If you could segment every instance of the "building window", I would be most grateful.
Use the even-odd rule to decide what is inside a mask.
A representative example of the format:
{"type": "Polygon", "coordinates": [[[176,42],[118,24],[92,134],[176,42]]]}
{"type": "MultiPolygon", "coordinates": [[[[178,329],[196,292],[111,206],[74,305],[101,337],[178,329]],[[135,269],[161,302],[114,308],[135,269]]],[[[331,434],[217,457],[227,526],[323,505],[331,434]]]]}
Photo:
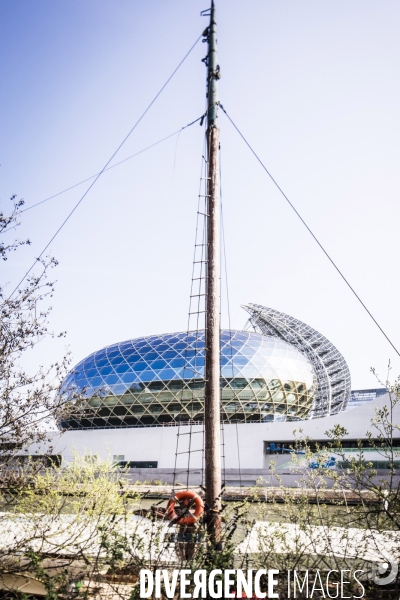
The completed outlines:
{"type": "Polygon", "coordinates": [[[134,469],[145,468],[145,469],[156,468],[158,467],[158,462],[156,461],[128,461],[122,460],[117,463],[119,467],[124,468],[130,469],[134,469]]]}
{"type": "Polygon", "coordinates": [[[115,454],[117,455],[113,455],[113,460],[114,464],[116,462],[125,461],[125,455],[119,454],[115,454]]]}

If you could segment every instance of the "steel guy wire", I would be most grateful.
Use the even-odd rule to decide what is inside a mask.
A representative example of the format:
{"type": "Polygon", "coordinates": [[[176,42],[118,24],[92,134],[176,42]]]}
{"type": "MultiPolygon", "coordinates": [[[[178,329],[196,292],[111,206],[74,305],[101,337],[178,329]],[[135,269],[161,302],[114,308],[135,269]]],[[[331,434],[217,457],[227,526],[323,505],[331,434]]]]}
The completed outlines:
{"type": "MultiPolygon", "coordinates": [[[[232,338],[231,329],[230,312],[226,260],[226,252],[223,217],[223,206],[222,183],[222,162],[221,143],[219,146],[219,184],[220,200],[221,226],[220,224],[222,242],[220,250],[220,263],[224,265],[225,279],[226,287],[227,305],[229,336],[231,356],[231,363],[232,361],[232,343],[231,345],[232,338]],[[222,262],[222,254],[225,260],[222,262]]],[[[221,422],[222,444],[222,458],[224,485],[226,485],[226,462],[225,449],[224,420],[222,397],[222,378],[221,357],[220,359],[220,408],[222,417],[221,422]]],[[[221,354],[221,319],[222,303],[220,300],[220,356],[221,354]]],[[[220,285],[222,288],[222,278],[220,274],[220,285]]],[[[233,368],[233,362],[232,364],[232,370],[233,368]]]]}
{"type": "MultiPolygon", "coordinates": [[[[225,274],[225,281],[227,305],[228,322],[231,360],[232,372],[232,378],[234,378],[233,363],[232,333],[231,325],[230,304],[229,296],[228,277],[227,266],[226,243],[223,212],[222,191],[222,154],[220,148],[220,183],[221,225],[223,256],[224,257],[223,266],[225,274]]],[[[236,420],[236,440],[238,459],[238,466],[240,486],[242,488],[242,482],[240,458],[240,454],[239,439],[237,419],[236,420]]]]}
{"type": "Polygon", "coordinates": [[[139,124],[166,87],[202,37],[202,33],[197,39],[166,81],[153,99],[139,118],[111,156],[102,169],[98,174],[72,210],[68,215],[47,244],[14,289],[9,297],[9,300],[18,289],[53,241],[92,188],[119,151],[139,124]]]}
{"type": "MultiPolygon", "coordinates": [[[[199,121],[203,118],[203,114],[202,116],[190,123],[185,126],[152,144],[135,153],[107,168],[102,171],[103,173],[115,168],[116,167],[158,145],[174,136],[178,135],[184,130],[199,121]]],[[[101,174],[101,171],[57,193],[20,211],[18,214],[21,214],[39,206],[44,203],[59,196],[92,179],[101,174]]]]}
{"type": "Polygon", "coordinates": [[[351,291],[370,317],[394,350],[399,357],[400,353],[367,307],[361,299],[345,276],[325,249],[311,229],[284,192],[248,141],[229,115],[222,104],[218,104],[245,143],[281,194],[285,199],[300,220],[323,252],[335,269],[351,291]]]}

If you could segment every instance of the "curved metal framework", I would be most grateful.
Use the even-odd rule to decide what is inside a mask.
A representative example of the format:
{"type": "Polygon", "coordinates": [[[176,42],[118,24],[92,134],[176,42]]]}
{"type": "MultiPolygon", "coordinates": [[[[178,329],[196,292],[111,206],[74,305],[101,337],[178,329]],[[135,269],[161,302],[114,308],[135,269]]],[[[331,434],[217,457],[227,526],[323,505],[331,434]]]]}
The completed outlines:
{"type": "Polygon", "coordinates": [[[315,400],[312,408],[307,418],[315,418],[333,415],[345,410],[350,399],[351,387],[351,381],[349,369],[344,358],[332,343],[320,333],[304,323],[290,316],[267,307],[255,304],[251,304],[242,306],[250,315],[249,321],[255,330],[263,334],[277,337],[293,345],[308,358],[313,365],[316,373],[318,382],[315,400]]]}
{"type": "MultiPolygon", "coordinates": [[[[60,393],[65,402],[59,420],[59,427],[67,429],[129,427],[145,427],[204,421],[204,383],[205,337],[204,330],[151,336],[123,342],[102,349],[92,354],[78,364],[64,380],[60,393]]],[[[276,336],[265,336],[255,332],[222,330],[220,339],[221,349],[221,419],[224,423],[267,422],[278,420],[297,420],[306,418],[314,402],[317,379],[312,365],[305,355],[276,336]]]]}

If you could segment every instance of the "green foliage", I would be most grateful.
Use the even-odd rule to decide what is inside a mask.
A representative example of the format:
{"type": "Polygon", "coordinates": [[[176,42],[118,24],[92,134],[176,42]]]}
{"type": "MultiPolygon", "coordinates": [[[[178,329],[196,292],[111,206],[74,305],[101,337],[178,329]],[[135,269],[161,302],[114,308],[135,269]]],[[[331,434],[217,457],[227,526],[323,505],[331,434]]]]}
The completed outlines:
{"type": "MultiPolygon", "coordinates": [[[[29,573],[43,584],[47,600],[113,596],[134,600],[139,597],[138,577],[141,569],[183,569],[211,571],[217,569],[278,569],[282,572],[308,569],[311,574],[317,571],[348,569],[350,574],[359,569],[369,572],[371,567],[369,551],[399,553],[400,503],[395,467],[396,450],[393,443],[398,427],[393,421],[393,409],[399,398],[397,386],[387,407],[378,411],[371,425],[372,429],[368,437],[371,447],[377,447],[383,459],[392,463],[388,477],[380,477],[372,466],[360,441],[356,452],[346,454],[342,441],[347,432],[339,424],[329,432],[330,445],[324,449],[298,431],[294,449],[303,449],[305,455],[292,454],[291,461],[298,476],[297,488],[285,488],[272,461],[269,467],[275,486],[260,479],[243,502],[229,502],[223,505],[222,543],[217,547],[207,534],[206,518],[188,527],[172,526],[162,518],[162,507],[147,511],[145,517],[136,516],[141,501],[136,486],[128,483],[125,472],[109,462],[76,455],[70,464],[37,473],[28,486],[14,490],[10,512],[0,514],[0,572],[29,573]],[[333,453],[347,463],[345,469],[327,469],[323,466],[333,453]],[[315,470],[308,467],[311,460],[319,465],[315,470]],[[5,535],[7,526],[13,535],[5,535]]],[[[365,580],[366,600],[378,598],[377,586],[365,580]]],[[[352,590],[356,597],[361,592],[354,581],[352,590]]],[[[398,579],[390,584],[398,593],[398,579]]],[[[284,581],[280,594],[285,597],[286,590],[284,581]]]]}

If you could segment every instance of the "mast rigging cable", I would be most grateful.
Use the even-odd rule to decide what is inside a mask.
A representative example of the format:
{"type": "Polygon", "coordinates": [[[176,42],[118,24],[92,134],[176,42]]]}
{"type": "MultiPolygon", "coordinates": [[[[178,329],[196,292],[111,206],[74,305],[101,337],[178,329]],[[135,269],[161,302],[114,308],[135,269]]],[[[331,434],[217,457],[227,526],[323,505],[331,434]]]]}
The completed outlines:
{"type": "MultiPolygon", "coordinates": [[[[222,180],[222,153],[220,147],[219,152],[220,157],[219,164],[220,198],[221,222],[221,237],[222,241],[221,248],[222,254],[221,259],[222,269],[224,273],[227,309],[228,325],[230,340],[230,347],[232,370],[232,379],[234,378],[233,365],[232,331],[231,321],[228,276],[227,265],[226,242],[224,222],[223,205],[222,180]]],[[[240,458],[239,436],[238,429],[238,425],[236,420],[236,440],[238,463],[239,484],[242,488],[242,478],[240,458]]],[[[223,425],[223,419],[221,425],[222,429],[224,453],[224,486],[226,483],[225,452],[224,432],[223,425]]],[[[221,399],[221,412],[223,408],[221,399]]],[[[221,288],[223,279],[221,276],[221,288]]],[[[222,372],[221,374],[221,381],[222,379],[222,372]]]]}
{"type": "Polygon", "coordinates": [[[153,99],[117,148],[96,177],[60,226],[28,270],[9,296],[10,300],[14,294],[32,270],[38,261],[43,255],[53,241],[64,226],[81,203],[103,173],[116,155],[142,120],[152,106],[161,94],[171,80],[202,37],[202,33],[197,39],[166,81],[153,99]]]}
{"type": "Polygon", "coordinates": [[[222,110],[245,143],[279,191],[288,203],[297,216],[301,221],[313,238],[328,259],[351,291],[368,314],[378,328],[392,347],[399,357],[400,353],[364,303],[339,268],[320,242],[292,203],[274,178],[255,151],[242,133],[227,112],[221,103],[219,105],[222,110]]]}
{"type": "MultiPolygon", "coordinates": [[[[108,171],[118,166],[156,146],[169,139],[174,136],[178,135],[184,130],[202,119],[204,116],[203,114],[202,116],[172,133],[137,152],[118,162],[108,167],[102,171],[103,173],[108,171]]],[[[99,172],[55,194],[24,209],[18,212],[21,214],[30,210],[77,187],[101,174],[101,172],[99,172]]]]}
{"type": "MultiPolygon", "coordinates": [[[[196,377],[199,373],[197,364],[199,349],[198,345],[200,330],[199,326],[200,314],[205,314],[204,298],[205,294],[205,271],[206,259],[205,255],[206,243],[206,196],[202,193],[207,172],[207,168],[205,156],[206,152],[206,138],[204,138],[200,174],[197,207],[197,212],[191,282],[188,312],[186,345],[183,358],[184,360],[181,392],[182,400],[185,389],[185,377],[186,372],[193,374],[186,381],[189,390],[190,384],[197,382],[196,377]],[[188,356],[189,336],[192,320],[195,320],[193,332],[196,337],[194,348],[193,366],[189,368],[188,356]]],[[[201,449],[202,455],[201,483],[203,484],[204,444],[204,423],[201,430],[193,431],[193,421],[195,392],[192,388],[190,400],[191,416],[189,423],[189,431],[181,434],[181,420],[179,420],[177,436],[173,477],[173,491],[177,482],[178,464],[178,455],[187,454],[186,486],[189,490],[190,467],[191,454],[199,450],[192,450],[192,436],[196,434],[202,434],[203,442],[201,449]],[[180,436],[188,435],[187,451],[179,451],[180,436]]]]}

